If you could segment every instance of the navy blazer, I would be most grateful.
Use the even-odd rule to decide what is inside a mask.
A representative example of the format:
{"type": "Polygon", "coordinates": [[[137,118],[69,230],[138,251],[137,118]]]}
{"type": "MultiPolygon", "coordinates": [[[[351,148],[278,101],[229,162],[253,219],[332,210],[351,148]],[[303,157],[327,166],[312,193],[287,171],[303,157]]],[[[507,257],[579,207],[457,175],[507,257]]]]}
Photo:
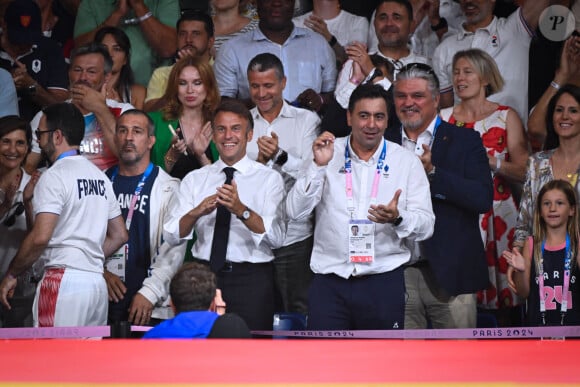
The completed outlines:
{"type": "MultiPolygon", "coordinates": [[[[452,296],[475,292],[488,287],[488,271],[484,247],[479,226],[479,215],[489,211],[493,202],[493,184],[487,154],[477,131],[457,127],[442,120],[436,132],[432,147],[432,163],[437,169],[430,183],[431,195],[434,213],[436,217],[433,236],[422,243],[421,252],[425,255],[436,277],[439,286],[452,296]]],[[[401,127],[385,132],[385,139],[401,144],[402,140],[401,127]]]]}

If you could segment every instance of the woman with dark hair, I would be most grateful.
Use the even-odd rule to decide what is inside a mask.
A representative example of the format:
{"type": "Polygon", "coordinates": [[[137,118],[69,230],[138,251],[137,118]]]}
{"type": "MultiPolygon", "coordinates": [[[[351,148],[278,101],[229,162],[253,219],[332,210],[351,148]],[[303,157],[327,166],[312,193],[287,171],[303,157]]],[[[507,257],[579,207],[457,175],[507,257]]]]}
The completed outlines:
{"type": "MultiPolygon", "coordinates": [[[[5,116],[0,119],[0,260],[0,277],[4,277],[9,266],[27,232],[32,226],[33,218],[32,199],[34,188],[39,177],[38,173],[32,177],[25,172],[22,165],[30,149],[32,135],[29,123],[17,116],[5,116]]],[[[0,306],[0,327],[32,326],[32,305],[36,287],[32,279],[31,270],[18,277],[18,284],[14,296],[11,300],[12,309],[8,310],[0,306]]]]}
{"type": "Polygon", "coordinates": [[[557,179],[566,180],[575,188],[576,194],[580,197],[578,178],[580,170],[580,87],[568,84],[561,87],[550,100],[547,107],[546,122],[548,133],[552,131],[557,135],[558,146],[553,149],[539,152],[532,155],[529,159],[526,180],[523,190],[515,236],[514,246],[522,248],[526,238],[532,234],[533,215],[534,203],[540,190],[545,183],[557,179]]]}
{"type": "Polygon", "coordinates": [[[528,122],[528,136],[532,145],[532,149],[539,149],[549,150],[558,147],[558,137],[554,131],[550,129],[550,122],[547,126],[545,121],[551,121],[551,117],[547,112],[547,107],[552,97],[555,95],[562,85],[569,84],[580,86],[580,36],[573,34],[568,38],[563,46],[558,67],[555,73],[553,80],[543,94],[531,111],[528,122]]]}
{"type": "Polygon", "coordinates": [[[491,101],[487,98],[502,89],[504,81],[493,58],[483,51],[476,48],[457,52],[452,60],[454,94],[461,100],[457,105],[442,110],[440,114],[442,118],[450,123],[479,133],[487,152],[490,169],[494,184],[494,199],[492,209],[480,217],[480,229],[486,250],[489,276],[488,288],[478,293],[478,308],[499,312],[500,324],[505,325],[510,309],[522,302],[509,288],[506,275],[507,267],[501,253],[512,245],[518,210],[517,203],[511,188],[514,183],[520,185],[524,182],[528,153],[526,139],[522,123],[517,113],[509,107],[491,101]]]}
{"type": "Polygon", "coordinates": [[[210,122],[214,112],[220,101],[219,91],[212,67],[200,57],[187,56],[180,59],[173,67],[168,79],[167,87],[163,99],[168,103],[159,111],[148,113],[156,125],[156,142],[151,151],[151,161],[164,169],[171,175],[181,179],[190,171],[211,163],[218,158],[216,148],[210,145],[212,131],[210,122]]]}
{"type": "Polygon", "coordinates": [[[146,94],[146,87],[135,83],[133,71],[130,65],[131,44],[125,32],[118,28],[114,27],[103,27],[95,34],[95,42],[102,44],[106,47],[113,61],[113,66],[110,78],[106,84],[106,98],[115,100],[120,102],[129,103],[138,109],[142,109],[146,94]]]}

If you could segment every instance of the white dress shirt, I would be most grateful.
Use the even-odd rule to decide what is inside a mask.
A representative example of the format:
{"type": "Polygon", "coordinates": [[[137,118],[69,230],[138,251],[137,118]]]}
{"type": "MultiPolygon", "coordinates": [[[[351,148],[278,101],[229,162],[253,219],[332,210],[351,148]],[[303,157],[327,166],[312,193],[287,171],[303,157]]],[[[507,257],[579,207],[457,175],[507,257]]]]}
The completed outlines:
{"type": "Polygon", "coordinates": [[[420,133],[416,141],[410,139],[404,129],[401,126],[402,142],[402,146],[406,149],[414,153],[418,156],[421,156],[424,152],[422,145],[427,145],[431,148],[433,141],[433,134],[435,129],[435,125],[437,121],[437,117],[434,117],[426,129],[420,133]]]}
{"type": "MultiPolygon", "coordinates": [[[[314,245],[311,261],[311,268],[315,273],[326,274],[333,273],[343,278],[380,273],[391,271],[409,261],[411,253],[405,242],[425,240],[432,235],[435,221],[431,203],[429,183],[421,163],[416,156],[394,143],[386,141],[387,147],[385,162],[389,172],[382,171],[378,189],[377,204],[387,205],[393,198],[398,189],[402,190],[399,200],[398,209],[403,220],[398,227],[391,224],[375,224],[374,244],[375,248],[375,260],[371,263],[353,263],[349,262],[348,237],[348,224],[351,213],[347,210],[346,183],[344,170],[345,158],[345,147],[350,137],[336,139],[334,146],[334,156],[327,166],[319,167],[313,162],[298,180],[289,194],[286,202],[288,217],[292,219],[298,219],[309,214],[315,209],[316,226],[314,233],[314,245]]],[[[381,144],[367,163],[358,158],[349,144],[352,164],[353,197],[355,205],[355,219],[367,218],[371,197],[371,192],[378,159],[382,149],[381,144]]]]}
{"type": "MultiPolygon", "coordinates": [[[[284,180],[286,191],[289,192],[298,176],[303,171],[305,160],[312,160],[312,145],[316,137],[321,120],[317,114],[305,109],[293,107],[284,101],[279,115],[270,123],[262,117],[257,108],[251,110],[254,121],[254,132],[252,140],[247,145],[247,154],[250,159],[256,160],[258,156],[257,139],[262,136],[271,136],[272,131],[278,135],[279,147],[288,153],[288,161],[281,167],[270,161],[267,166],[279,170],[284,180]]],[[[287,246],[306,239],[312,235],[313,224],[311,217],[295,221],[288,222],[286,237],[283,245],[287,246]]]]}
{"type": "MultiPolygon", "coordinates": [[[[239,219],[232,213],[226,260],[232,262],[246,262],[259,263],[268,262],[275,259],[271,249],[281,247],[285,236],[285,225],[283,221],[283,201],[285,193],[283,180],[279,173],[246,157],[231,166],[236,169],[233,179],[236,183],[239,197],[242,203],[262,217],[265,232],[261,234],[254,233],[239,219]]],[[[174,244],[183,239],[191,239],[195,230],[197,239],[192,248],[192,255],[196,258],[209,261],[216,217],[216,210],[198,219],[192,231],[183,238],[179,238],[179,221],[188,212],[197,206],[207,197],[216,193],[216,189],[224,184],[226,176],[223,170],[227,166],[221,159],[214,163],[193,171],[187,174],[181,182],[178,199],[173,205],[171,218],[164,226],[164,235],[168,242],[174,244]]]]}
{"type": "MultiPolygon", "coordinates": [[[[434,136],[433,135],[435,125],[437,121],[437,117],[435,117],[424,131],[420,133],[416,141],[411,140],[403,128],[401,126],[402,142],[402,146],[406,149],[412,152],[419,157],[423,154],[424,150],[422,146],[424,144],[430,147],[432,146],[434,136]]],[[[426,258],[422,257],[420,245],[417,240],[407,244],[412,252],[411,258],[409,263],[414,263],[426,258]]]]}

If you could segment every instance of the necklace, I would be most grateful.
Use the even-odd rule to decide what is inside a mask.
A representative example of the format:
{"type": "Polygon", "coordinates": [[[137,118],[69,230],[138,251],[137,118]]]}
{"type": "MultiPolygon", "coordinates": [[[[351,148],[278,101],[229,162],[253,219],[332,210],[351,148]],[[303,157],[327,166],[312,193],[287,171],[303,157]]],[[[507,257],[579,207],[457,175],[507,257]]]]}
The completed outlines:
{"type": "Polygon", "coordinates": [[[578,179],[578,171],[579,167],[578,156],[570,162],[569,160],[565,160],[563,156],[558,155],[558,159],[562,159],[558,169],[561,173],[561,175],[566,177],[568,181],[572,186],[576,186],[578,179]],[[570,165],[571,164],[574,166],[570,167],[570,165]]]}

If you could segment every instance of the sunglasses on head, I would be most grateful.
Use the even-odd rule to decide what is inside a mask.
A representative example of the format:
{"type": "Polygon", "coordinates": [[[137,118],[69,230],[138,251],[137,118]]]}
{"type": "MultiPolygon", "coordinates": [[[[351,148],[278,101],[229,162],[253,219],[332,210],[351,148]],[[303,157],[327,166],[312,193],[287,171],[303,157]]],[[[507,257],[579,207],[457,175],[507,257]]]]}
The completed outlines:
{"type": "Polygon", "coordinates": [[[426,64],[422,63],[410,63],[398,68],[399,73],[406,72],[414,70],[417,70],[425,72],[430,74],[431,75],[435,75],[435,73],[432,67],[426,64]]]}
{"type": "Polygon", "coordinates": [[[10,227],[14,225],[16,221],[16,217],[22,215],[25,209],[24,206],[23,202],[16,202],[11,208],[8,212],[12,211],[12,214],[5,218],[3,222],[3,226],[10,227]]]}

